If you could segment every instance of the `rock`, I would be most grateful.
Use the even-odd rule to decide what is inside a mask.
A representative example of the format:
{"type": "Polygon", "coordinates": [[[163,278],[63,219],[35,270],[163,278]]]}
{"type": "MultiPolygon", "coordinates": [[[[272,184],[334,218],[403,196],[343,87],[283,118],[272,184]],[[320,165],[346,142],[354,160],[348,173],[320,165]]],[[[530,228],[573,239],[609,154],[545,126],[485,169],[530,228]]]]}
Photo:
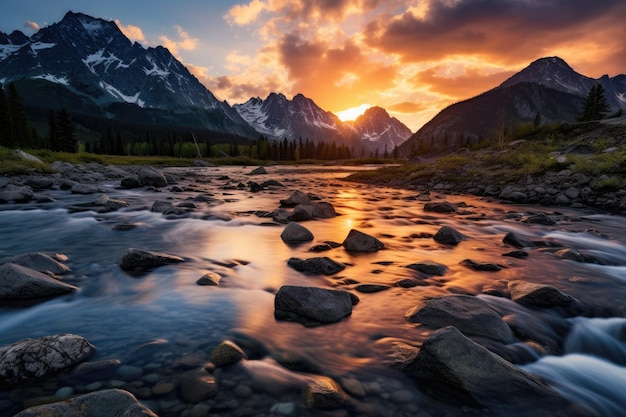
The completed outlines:
{"type": "Polygon", "coordinates": [[[14,202],[17,203],[25,203],[29,201],[33,198],[33,191],[31,187],[27,186],[16,186],[12,184],[8,184],[4,190],[0,191],[0,203],[14,202]]]}
{"type": "Polygon", "coordinates": [[[374,252],[384,248],[384,244],[380,241],[372,236],[366,234],[359,231],[353,228],[343,242],[343,246],[347,251],[358,252],[374,252]]]}
{"type": "Polygon", "coordinates": [[[180,383],[180,394],[185,402],[193,404],[208,400],[216,396],[218,391],[218,387],[214,376],[204,373],[195,373],[193,374],[189,374],[184,376],[180,383]]]}
{"type": "Polygon", "coordinates": [[[436,242],[451,245],[456,245],[464,240],[464,236],[453,228],[449,226],[442,226],[438,231],[433,237],[436,242]]]}
{"type": "Polygon", "coordinates": [[[13,154],[23,159],[41,164],[45,163],[40,159],[33,155],[18,149],[16,149],[13,154]]]}
{"type": "Polygon", "coordinates": [[[24,183],[25,186],[29,186],[30,187],[34,190],[46,190],[52,188],[53,184],[54,184],[53,180],[49,178],[39,177],[41,178],[31,178],[27,179],[24,183]]]}
{"type": "Polygon", "coordinates": [[[44,378],[53,375],[71,367],[85,360],[95,352],[95,347],[82,337],[70,334],[60,334],[62,335],[47,336],[36,339],[25,339],[18,342],[0,347],[0,387],[9,387],[44,378]]]}
{"type": "Polygon", "coordinates": [[[133,248],[130,248],[124,255],[121,261],[120,266],[123,270],[148,269],[180,262],[184,262],[184,259],[175,255],[133,248]]]}
{"type": "Polygon", "coordinates": [[[406,372],[413,376],[427,393],[435,394],[452,402],[456,401],[470,405],[491,406],[507,405],[516,409],[522,409],[534,401],[539,401],[547,407],[568,415],[566,411],[561,411],[561,407],[567,407],[568,403],[557,393],[538,379],[518,368],[502,358],[464,336],[456,328],[449,326],[434,332],[424,341],[414,361],[406,368],[406,372]]]}
{"type": "Polygon", "coordinates": [[[174,391],[175,387],[175,384],[170,382],[163,382],[165,383],[161,383],[154,385],[151,389],[151,393],[156,396],[163,396],[168,394],[173,391],[174,391]]]}
{"type": "Polygon", "coordinates": [[[512,251],[502,254],[502,256],[513,257],[513,258],[522,259],[527,257],[530,255],[526,252],[521,250],[515,250],[513,251],[512,251]]]}
{"type": "Polygon", "coordinates": [[[361,399],[366,397],[366,393],[362,383],[358,379],[354,378],[343,378],[341,381],[341,385],[344,390],[352,396],[357,398],[361,398],[361,399]]]}
{"type": "Polygon", "coordinates": [[[293,212],[292,217],[294,221],[307,221],[313,219],[313,206],[309,205],[304,205],[300,204],[295,207],[293,212]]]}
{"type": "Polygon", "coordinates": [[[259,166],[247,174],[248,175],[262,175],[267,174],[267,172],[264,166],[259,166]]]}
{"type": "Polygon", "coordinates": [[[445,201],[441,202],[437,202],[425,203],[424,207],[424,211],[427,212],[448,213],[452,213],[456,212],[458,208],[455,204],[445,201]]]}
{"type": "Polygon", "coordinates": [[[406,266],[406,267],[425,274],[442,276],[447,272],[448,267],[442,264],[429,260],[414,263],[406,266]]]}
{"type": "Polygon", "coordinates": [[[297,190],[292,193],[288,198],[280,201],[281,206],[286,207],[294,207],[298,205],[310,205],[312,204],[311,200],[308,195],[302,192],[297,190]]]}
{"type": "Polygon", "coordinates": [[[11,263],[0,265],[0,300],[30,299],[50,297],[68,293],[79,289],[74,286],[50,277],[42,273],[26,267],[11,263]]]}
{"type": "Polygon", "coordinates": [[[122,200],[114,199],[109,198],[107,195],[102,195],[95,199],[93,205],[100,206],[104,208],[103,210],[99,210],[99,212],[109,212],[117,210],[124,207],[128,206],[127,202],[122,200]]]}
{"type": "Polygon", "coordinates": [[[466,259],[462,261],[461,260],[460,265],[465,266],[471,269],[478,271],[489,271],[494,272],[499,271],[503,268],[498,265],[493,263],[481,262],[477,262],[470,259],[466,259]]]}
{"type": "Polygon", "coordinates": [[[567,249],[562,249],[554,253],[556,254],[554,255],[561,259],[570,260],[572,261],[584,263],[585,259],[583,255],[575,249],[565,248],[567,249]]]}
{"type": "Polygon", "coordinates": [[[294,414],[295,410],[296,410],[295,405],[293,402],[285,402],[281,403],[278,403],[273,405],[270,410],[273,413],[283,416],[289,416],[294,414]]]}
{"type": "Polygon", "coordinates": [[[521,280],[515,280],[508,283],[508,287],[513,301],[523,304],[528,304],[543,307],[550,307],[570,304],[573,300],[571,296],[563,293],[555,287],[548,285],[532,283],[521,280]]]}
{"type": "Polygon", "coordinates": [[[564,193],[567,198],[573,200],[577,199],[580,195],[580,191],[578,188],[571,186],[573,187],[569,187],[564,193]]]}
{"type": "Polygon", "coordinates": [[[282,240],[286,243],[296,243],[310,241],[314,239],[313,234],[305,227],[295,222],[290,222],[284,229],[280,236],[282,240]]]}
{"type": "Polygon", "coordinates": [[[75,183],[71,188],[70,191],[73,194],[78,194],[87,195],[97,193],[101,191],[98,188],[88,184],[75,183]]]}
{"type": "Polygon", "coordinates": [[[549,225],[555,225],[557,221],[555,221],[546,214],[544,213],[540,213],[532,215],[523,218],[521,221],[524,223],[534,224],[549,225]]]}
{"type": "Polygon", "coordinates": [[[196,281],[197,285],[206,286],[218,286],[221,279],[220,275],[214,272],[208,272],[196,281]]]}
{"type": "Polygon", "coordinates": [[[337,216],[337,214],[332,204],[325,202],[319,202],[312,205],[313,210],[312,211],[312,217],[320,219],[333,218],[337,216]]]}
{"type": "Polygon", "coordinates": [[[565,194],[560,194],[555,198],[554,203],[557,205],[569,205],[571,201],[570,200],[565,194]]]}
{"type": "Polygon", "coordinates": [[[283,187],[283,184],[276,180],[272,179],[268,180],[267,180],[261,183],[261,185],[263,188],[272,187],[283,187]]]}
{"type": "Polygon", "coordinates": [[[345,395],[338,384],[333,380],[327,377],[321,376],[314,376],[307,384],[303,391],[303,399],[305,403],[309,408],[320,409],[336,409],[342,407],[346,404],[347,400],[345,395]]]}
{"type": "Polygon", "coordinates": [[[293,257],[288,260],[288,265],[300,272],[312,275],[332,275],[344,270],[346,266],[327,257],[316,257],[305,260],[293,257]]]}
{"type": "Polygon", "coordinates": [[[125,177],[121,179],[120,184],[122,188],[131,189],[138,188],[142,186],[141,182],[137,176],[128,176],[130,177],[125,177]]]}
{"type": "Polygon", "coordinates": [[[192,166],[197,167],[216,167],[216,165],[210,162],[204,160],[198,159],[193,162],[192,166]]]}
{"type": "Polygon", "coordinates": [[[86,394],[67,400],[38,406],[29,408],[17,414],[13,417],[48,417],[50,416],[61,417],[159,417],[149,409],[139,403],[135,397],[130,393],[126,391],[118,389],[110,389],[86,394]]]}
{"type": "Polygon", "coordinates": [[[454,326],[462,332],[469,335],[482,336],[507,343],[514,342],[513,333],[504,320],[484,301],[477,297],[466,295],[448,295],[424,300],[405,314],[407,321],[414,323],[421,323],[427,326],[440,328],[447,326],[454,326]]]}
{"type": "Polygon", "coordinates": [[[230,341],[224,341],[211,351],[210,358],[211,362],[213,362],[216,367],[224,366],[233,364],[247,358],[245,352],[237,345],[230,341]]]}
{"type": "Polygon", "coordinates": [[[171,210],[173,208],[173,204],[171,202],[167,201],[162,201],[158,200],[153,203],[153,204],[151,208],[151,212],[164,213],[167,211],[171,210]]]}
{"type": "Polygon", "coordinates": [[[150,166],[141,166],[137,172],[137,176],[141,185],[143,186],[164,187],[168,185],[167,179],[163,173],[150,166]]]}
{"type": "Polygon", "coordinates": [[[374,293],[390,289],[392,287],[388,285],[374,284],[360,284],[356,286],[355,285],[354,289],[359,292],[364,293],[374,293]]]}
{"type": "Polygon", "coordinates": [[[513,201],[518,202],[526,202],[528,198],[528,194],[518,191],[517,191],[511,188],[507,187],[498,195],[498,198],[505,200],[513,201]]]}
{"type": "Polygon", "coordinates": [[[504,243],[520,249],[527,247],[535,247],[535,244],[526,238],[520,235],[513,232],[508,232],[503,239],[504,243]]]}
{"type": "Polygon", "coordinates": [[[282,286],[276,294],[275,299],[275,319],[282,320],[299,321],[311,325],[322,323],[331,323],[336,322],[352,314],[352,298],[349,292],[338,290],[331,290],[312,287],[282,286]]]}
{"type": "Polygon", "coordinates": [[[46,254],[41,252],[29,253],[18,255],[3,259],[0,259],[0,264],[11,263],[18,265],[43,273],[55,275],[61,275],[70,271],[70,268],[46,254]]]}

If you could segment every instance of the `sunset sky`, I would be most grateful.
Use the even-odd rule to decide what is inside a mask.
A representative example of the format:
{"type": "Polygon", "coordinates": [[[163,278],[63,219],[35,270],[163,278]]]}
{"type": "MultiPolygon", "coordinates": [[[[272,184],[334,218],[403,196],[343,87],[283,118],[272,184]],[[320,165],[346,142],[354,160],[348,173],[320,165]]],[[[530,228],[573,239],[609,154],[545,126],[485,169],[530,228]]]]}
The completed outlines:
{"type": "Polygon", "coordinates": [[[494,87],[538,58],[557,55],[566,60],[577,72],[595,78],[626,73],[626,0],[377,0],[239,0],[111,0],[96,2],[80,0],[21,0],[8,2],[1,7],[0,31],[8,33],[18,29],[30,36],[39,28],[59,21],[68,10],[115,21],[129,38],[147,47],[164,45],[219,98],[232,104],[244,102],[252,96],[264,98],[271,92],[282,92],[289,98],[300,92],[312,99],[322,108],[336,113],[366,104],[382,106],[415,131],[448,104],[473,96],[494,87]]]}

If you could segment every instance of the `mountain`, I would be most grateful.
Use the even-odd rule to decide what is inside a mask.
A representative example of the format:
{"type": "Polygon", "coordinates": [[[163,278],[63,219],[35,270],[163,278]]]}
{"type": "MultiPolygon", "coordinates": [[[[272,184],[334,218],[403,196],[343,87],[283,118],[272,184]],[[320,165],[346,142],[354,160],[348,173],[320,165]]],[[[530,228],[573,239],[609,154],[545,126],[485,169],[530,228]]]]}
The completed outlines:
{"type": "Polygon", "coordinates": [[[556,57],[548,57],[537,60],[496,87],[473,98],[452,105],[444,109],[408,139],[400,148],[401,154],[408,155],[413,153],[436,152],[465,147],[497,135],[498,130],[505,128],[510,131],[524,124],[533,123],[574,122],[581,112],[582,103],[592,86],[599,83],[604,87],[607,100],[613,110],[626,109],[626,75],[621,75],[611,78],[607,76],[595,79],[576,73],[563,59],[556,57]]]}
{"type": "Polygon", "coordinates": [[[272,93],[264,100],[258,97],[252,98],[242,104],[237,104],[233,106],[245,120],[259,132],[271,139],[277,140],[286,138],[289,140],[308,139],[315,143],[322,141],[333,141],[353,147],[357,154],[382,153],[386,147],[390,153],[395,146],[400,144],[411,135],[411,131],[396,118],[391,118],[385,110],[379,107],[373,107],[368,110],[354,122],[343,122],[333,113],[322,109],[312,100],[300,94],[296,95],[291,101],[282,94],[272,93]]]}
{"type": "Polygon", "coordinates": [[[68,12],[61,21],[41,29],[29,38],[17,30],[9,35],[0,33],[0,83],[15,82],[27,108],[67,108],[70,112],[128,122],[200,128],[255,139],[259,134],[228,104],[220,101],[205,87],[164,47],[146,48],[137,43],[132,43],[120,30],[115,23],[78,13],[68,12]]]}

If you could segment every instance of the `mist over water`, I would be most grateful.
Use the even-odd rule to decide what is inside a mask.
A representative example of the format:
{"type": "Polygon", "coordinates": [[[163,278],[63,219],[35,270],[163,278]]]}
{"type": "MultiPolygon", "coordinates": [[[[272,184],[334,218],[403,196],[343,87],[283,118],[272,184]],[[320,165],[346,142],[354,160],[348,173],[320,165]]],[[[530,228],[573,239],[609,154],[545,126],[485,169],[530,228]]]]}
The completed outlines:
{"type": "MultiPolygon", "coordinates": [[[[249,168],[170,168],[170,172],[192,190],[181,192],[118,189],[115,182],[101,184],[108,196],[130,202],[128,208],[108,213],[67,210],[70,206],[92,202],[98,195],[78,196],[57,189],[48,192],[56,202],[0,206],[0,257],[38,251],[66,254],[71,271],[62,280],[80,287],[78,292],[28,307],[0,306],[0,344],[60,333],[84,335],[98,350],[94,359],[120,359],[123,363],[152,369],[155,359],[131,353],[148,343],[162,356],[160,367],[190,354],[207,354],[224,339],[253,340],[260,356],[242,366],[241,373],[267,387],[257,394],[276,403],[301,400],[289,389],[309,377],[280,367],[272,359],[286,353],[296,353],[323,374],[337,379],[356,378],[366,387],[367,397],[359,399],[361,415],[379,415],[381,409],[393,410],[392,415],[414,415],[420,409],[425,415],[480,416],[482,411],[446,405],[423,394],[409,378],[390,366],[388,342],[398,340],[418,347],[434,329],[405,321],[404,313],[426,297],[451,294],[477,294],[509,322],[551,341],[565,338],[562,352],[540,355],[521,341],[508,352],[524,369],[539,376],[572,401],[582,403],[601,416],[619,416],[626,407],[623,390],[626,385],[626,281],[626,224],[622,217],[569,209],[504,205],[478,197],[431,195],[431,199],[467,204],[459,214],[425,213],[417,192],[368,186],[341,180],[351,171],[337,168],[271,167],[262,180],[275,179],[284,185],[256,193],[232,186],[258,178],[245,176],[249,168]],[[283,284],[346,289],[360,298],[350,317],[334,324],[308,328],[299,324],[274,320],[274,295],[283,284]],[[286,245],[279,236],[284,227],[261,215],[273,211],[295,190],[307,191],[332,204],[340,216],[301,223],[313,233],[315,241],[299,245],[286,245]],[[552,285],[575,298],[579,307],[575,314],[556,309],[526,308],[504,297],[483,294],[491,289],[506,293],[506,281],[520,279],[552,285]],[[527,260],[501,256],[512,249],[501,241],[510,230],[535,240],[573,248],[594,258],[597,263],[581,263],[560,259],[548,250],[532,250],[527,260]],[[180,255],[186,262],[154,269],[140,275],[129,275],[118,266],[123,255],[131,247],[180,255]],[[309,252],[311,245],[327,241],[341,243],[353,228],[376,237],[386,245],[378,253],[356,254],[337,248],[320,254],[309,252]],[[347,267],[334,276],[305,276],[286,265],[290,257],[327,256],[347,267]],[[193,201],[197,208],[185,216],[166,216],[149,210],[156,199],[177,203],[193,201]],[[429,237],[444,225],[452,226],[466,237],[458,246],[441,245],[429,237]],[[429,259],[449,266],[445,276],[427,276],[405,267],[411,263],[429,259]],[[559,221],[555,227],[520,223],[522,215],[534,212],[546,212],[559,221]],[[460,264],[465,259],[502,265],[499,272],[477,272],[460,264]],[[197,286],[196,281],[207,272],[217,272],[222,278],[218,287],[197,286]],[[387,285],[391,288],[377,293],[359,293],[355,288],[358,283],[387,285]],[[418,279],[420,285],[406,289],[395,284],[406,278],[418,279]],[[112,227],[126,222],[138,225],[131,231],[115,231],[112,227]],[[397,401],[396,392],[406,392],[411,401],[397,401]],[[205,202],[192,200],[197,195],[211,195],[205,202]]],[[[17,399],[8,410],[17,413],[28,394],[0,393],[0,400],[17,399]]],[[[157,400],[145,401],[162,416],[177,415],[157,400]]],[[[315,410],[298,409],[298,415],[326,415],[315,410]]],[[[215,411],[215,415],[228,415],[233,410],[215,411]]]]}

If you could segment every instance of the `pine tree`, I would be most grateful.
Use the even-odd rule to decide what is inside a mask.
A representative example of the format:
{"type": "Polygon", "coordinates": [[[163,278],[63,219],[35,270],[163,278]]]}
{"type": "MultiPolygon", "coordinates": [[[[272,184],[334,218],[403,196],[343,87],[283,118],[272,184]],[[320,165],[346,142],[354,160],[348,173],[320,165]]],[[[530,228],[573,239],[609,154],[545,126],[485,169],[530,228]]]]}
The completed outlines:
{"type": "Polygon", "coordinates": [[[12,148],[11,127],[11,120],[8,105],[2,84],[0,82],[0,145],[8,148],[12,148]]]}
{"type": "Polygon", "coordinates": [[[66,109],[61,109],[58,114],[57,119],[57,139],[61,151],[74,153],[78,151],[78,144],[75,135],[74,130],[74,126],[66,109]]]}
{"type": "Polygon", "coordinates": [[[31,132],[28,124],[26,112],[21,98],[16,88],[14,83],[10,83],[8,91],[8,105],[11,122],[11,142],[13,147],[21,147],[28,148],[32,146],[31,139],[31,132]]]}
{"type": "Polygon", "coordinates": [[[591,89],[583,103],[582,114],[579,116],[578,121],[602,120],[611,109],[605,96],[605,90],[601,84],[596,84],[591,89]]]}
{"type": "Polygon", "coordinates": [[[54,151],[60,151],[62,147],[59,142],[58,135],[58,130],[56,120],[56,115],[53,109],[49,111],[48,118],[48,138],[49,148],[54,151]]]}

